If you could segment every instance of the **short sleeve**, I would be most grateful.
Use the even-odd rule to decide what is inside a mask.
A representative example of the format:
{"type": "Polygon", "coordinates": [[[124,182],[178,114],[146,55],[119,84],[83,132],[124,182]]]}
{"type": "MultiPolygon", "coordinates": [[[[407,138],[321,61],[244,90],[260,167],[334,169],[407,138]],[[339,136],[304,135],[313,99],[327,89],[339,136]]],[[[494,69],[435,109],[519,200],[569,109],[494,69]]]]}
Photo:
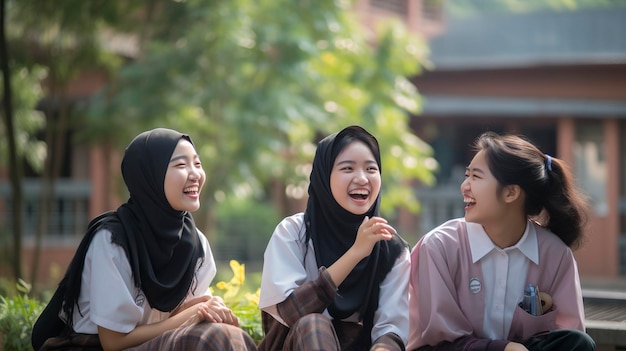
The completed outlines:
{"type": "Polygon", "coordinates": [[[144,320],[144,308],[149,304],[141,290],[134,285],[131,268],[123,248],[111,242],[111,233],[107,230],[100,230],[94,237],[87,252],[82,277],[82,282],[78,308],[74,312],[74,327],[76,332],[93,334],[97,333],[97,325],[121,333],[128,333],[144,320]]]}
{"type": "Polygon", "coordinates": [[[394,265],[381,284],[380,289],[379,306],[375,314],[371,338],[375,340],[388,333],[394,333],[398,335],[406,345],[408,340],[409,328],[409,287],[410,259],[409,250],[405,249],[397,259],[394,265]]]}

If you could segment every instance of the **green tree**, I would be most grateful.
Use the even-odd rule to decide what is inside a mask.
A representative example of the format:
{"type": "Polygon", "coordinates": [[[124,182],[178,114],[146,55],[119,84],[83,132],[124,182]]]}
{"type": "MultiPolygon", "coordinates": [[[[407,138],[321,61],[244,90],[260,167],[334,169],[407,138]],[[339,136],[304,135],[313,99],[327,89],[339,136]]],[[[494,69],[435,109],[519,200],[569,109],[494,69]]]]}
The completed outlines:
{"type": "MultiPolygon", "coordinates": [[[[11,77],[6,36],[6,2],[3,0],[0,4],[0,50],[2,70],[3,102],[3,115],[4,129],[7,142],[6,148],[8,157],[13,163],[17,163],[17,144],[15,136],[16,132],[14,124],[13,103],[11,77]]],[[[10,170],[10,175],[11,187],[13,195],[13,220],[17,220],[16,224],[13,231],[13,240],[17,248],[21,249],[21,217],[20,213],[22,200],[21,183],[21,174],[19,166],[10,170]]],[[[16,254],[12,255],[11,260],[14,266],[14,275],[17,280],[21,275],[21,256],[19,250],[16,254]]]]}
{"type": "MultiPolygon", "coordinates": [[[[305,196],[308,171],[317,139],[350,124],[361,124],[378,137],[383,149],[385,188],[385,212],[401,206],[417,210],[417,201],[407,186],[412,181],[431,182],[434,162],[430,156],[430,148],[413,134],[408,125],[408,114],[420,111],[419,93],[407,79],[418,74],[427,50],[422,39],[408,33],[401,23],[389,22],[374,33],[364,30],[345,2],[333,0],[304,1],[268,0],[189,1],[169,4],[168,10],[159,12],[167,18],[167,31],[153,31],[138,59],[124,67],[112,83],[94,102],[87,135],[92,139],[109,140],[115,138],[124,144],[140,130],[157,126],[166,126],[189,132],[198,146],[207,175],[203,203],[205,210],[231,193],[246,196],[262,196],[273,179],[283,180],[290,194],[305,196]]],[[[155,25],[165,20],[157,14],[151,18],[155,25]]]]}
{"type": "MultiPolygon", "coordinates": [[[[231,193],[243,196],[266,194],[271,181],[284,181],[291,195],[303,196],[316,140],[350,123],[359,123],[377,135],[383,147],[386,211],[401,205],[416,209],[417,203],[406,185],[412,181],[430,182],[433,163],[428,146],[415,137],[408,127],[408,114],[419,112],[419,94],[407,79],[418,73],[426,51],[424,43],[398,23],[391,23],[376,33],[365,31],[350,12],[348,3],[339,0],[307,1],[209,1],[203,0],[171,1],[167,0],[91,1],[68,0],[49,2],[33,0],[7,1],[8,24],[7,43],[19,67],[42,66],[46,73],[44,111],[46,152],[36,153],[43,156],[40,228],[37,234],[37,253],[48,222],[47,215],[54,186],[65,152],[65,136],[87,126],[83,135],[103,144],[124,145],[137,131],[156,126],[169,126],[191,132],[197,142],[209,175],[205,193],[205,209],[231,193]],[[93,102],[89,120],[69,97],[68,85],[80,73],[95,68],[110,69],[111,83],[93,102]],[[120,32],[136,44],[137,54],[129,54],[133,61],[117,74],[115,69],[121,62],[118,48],[120,32]]],[[[36,276],[37,260],[32,275],[36,276]]]]}
{"type": "MultiPolygon", "coordinates": [[[[44,139],[45,151],[36,153],[39,157],[43,156],[43,163],[41,180],[42,192],[40,197],[38,227],[36,235],[36,251],[31,273],[32,277],[36,277],[42,238],[47,230],[55,181],[59,176],[61,166],[64,162],[67,134],[80,127],[80,118],[72,113],[76,101],[71,99],[68,89],[70,83],[79,73],[89,69],[113,67],[119,62],[118,56],[102,48],[102,23],[115,23],[120,18],[117,16],[133,6],[137,1],[118,2],[69,0],[44,2],[33,0],[7,1],[7,46],[16,64],[9,69],[19,72],[21,68],[41,67],[45,73],[45,77],[39,76],[39,84],[44,84],[46,99],[40,102],[44,113],[45,121],[43,128],[44,139]]],[[[14,254],[19,256],[21,249],[20,240],[15,238],[14,254]]],[[[11,160],[11,169],[20,165],[21,159],[11,160]]],[[[13,228],[19,228],[21,223],[16,217],[13,228]]],[[[14,197],[19,199],[20,192],[13,191],[14,197]]],[[[14,264],[18,270],[21,263],[18,259],[14,264]]],[[[28,108],[35,111],[35,103],[28,108]]],[[[22,211],[19,206],[16,211],[22,211]]]]}
{"type": "Polygon", "coordinates": [[[9,53],[7,17],[8,4],[3,0],[0,5],[1,10],[0,39],[2,69],[3,103],[3,123],[0,127],[0,135],[5,142],[0,143],[0,166],[7,168],[10,174],[11,186],[11,220],[13,224],[11,240],[2,240],[2,247],[5,252],[4,257],[8,257],[13,270],[13,275],[16,280],[22,277],[21,261],[22,213],[22,160],[26,160],[33,169],[41,169],[44,152],[44,145],[31,137],[43,126],[43,117],[33,109],[42,95],[40,81],[45,71],[38,67],[27,67],[17,62],[9,53]]]}

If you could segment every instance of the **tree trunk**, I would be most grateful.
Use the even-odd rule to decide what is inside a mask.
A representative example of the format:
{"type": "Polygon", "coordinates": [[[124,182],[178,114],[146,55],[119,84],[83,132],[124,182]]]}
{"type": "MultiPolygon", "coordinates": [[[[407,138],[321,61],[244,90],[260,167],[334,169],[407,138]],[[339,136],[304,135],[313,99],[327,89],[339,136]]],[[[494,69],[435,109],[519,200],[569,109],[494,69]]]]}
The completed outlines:
{"type": "MultiPolygon", "coordinates": [[[[48,121],[46,131],[46,142],[48,150],[42,181],[42,189],[40,202],[39,225],[37,229],[35,244],[35,251],[33,257],[33,263],[31,272],[33,291],[35,291],[39,269],[39,265],[44,236],[50,228],[50,214],[53,209],[53,204],[55,189],[55,182],[59,177],[64,159],[66,144],[66,135],[68,130],[69,120],[69,106],[64,91],[59,95],[58,108],[58,118],[55,118],[55,113],[54,109],[47,111],[48,121]]],[[[51,94],[53,97],[57,94],[51,94]]]]}
{"type": "Polygon", "coordinates": [[[53,117],[51,111],[45,111],[46,119],[45,139],[47,152],[41,177],[41,185],[39,197],[39,202],[38,223],[35,235],[35,239],[32,265],[31,270],[32,291],[37,291],[37,279],[43,239],[45,233],[49,227],[49,215],[51,208],[51,202],[53,190],[52,177],[52,169],[51,165],[52,159],[52,145],[53,133],[52,129],[53,122],[51,122],[53,117]]]}
{"type": "Polygon", "coordinates": [[[4,90],[3,97],[4,116],[9,155],[9,169],[12,193],[13,249],[13,253],[11,261],[13,266],[13,272],[15,280],[22,277],[21,257],[22,249],[22,204],[23,200],[22,191],[22,181],[21,162],[19,162],[15,137],[15,128],[13,122],[13,112],[11,78],[9,66],[9,58],[6,39],[6,4],[5,0],[0,0],[0,54],[3,79],[3,86],[4,90]]]}

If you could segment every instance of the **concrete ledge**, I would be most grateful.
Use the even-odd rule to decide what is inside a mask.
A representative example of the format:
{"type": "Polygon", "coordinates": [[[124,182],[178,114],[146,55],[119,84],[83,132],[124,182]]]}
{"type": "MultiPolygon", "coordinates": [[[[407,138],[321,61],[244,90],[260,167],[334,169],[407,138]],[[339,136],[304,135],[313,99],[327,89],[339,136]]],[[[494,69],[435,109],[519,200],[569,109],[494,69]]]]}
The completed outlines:
{"type": "Polygon", "coordinates": [[[613,291],[598,289],[582,289],[582,293],[583,299],[598,299],[621,300],[626,301],[626,292],[620,291],[613,291]]]}
{"type": "Polygon", "coordinates": [[[587,332],[594,340],[598,344],[619,346],[622,347],[626,347],[626,323],[622,322],[587,320],[585,322],[587,332]]]}
{"type": "Polygon", "coordinates": [[[585,323],[587,332],[594,340],[599,347],[599,350],[626,350],[626,293],[621,289],[614,289],[592,288],[588,288],[582,291],[585,308],[585,313],[586,319],[585,323]]]}

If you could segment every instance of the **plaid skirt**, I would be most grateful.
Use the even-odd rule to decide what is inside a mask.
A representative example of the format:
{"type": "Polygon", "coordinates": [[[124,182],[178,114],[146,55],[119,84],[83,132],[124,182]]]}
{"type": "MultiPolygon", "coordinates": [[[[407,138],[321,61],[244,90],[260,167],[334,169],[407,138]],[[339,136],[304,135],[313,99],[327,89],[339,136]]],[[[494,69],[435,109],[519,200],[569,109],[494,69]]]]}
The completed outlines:
{"type": "Polygon", "coordinates": [[[321,314],[314,313],[306,315],[299,319],[292,328],[288,328],[277,321],[267,313],[263,312],[264,322],[266,329],[266,335],[259,345],[259,351],[346,351],[353,350],[353,345],[362,327],[358,324],[354,323],[332,320],[321,314]]]}
{"type": "MultiPolygon", "coordinates": [[[[258,351],[363,351],[364,347],[358,345],[358,338],[363,329],[362,324],[332,320],[321,314],[314,313],[303,316],[290,328],[283,325],[266,312],[262,312],[265,336],[258,346],[258,351]]],[[[405,347],[402,339],[394,333],[387,333],[375,340],[372,346],[366,348],[372,351],[404,351],[405,347]]]]}
{"type": "Polygon", "coordinates": [[[127,350],[131,351],[173,350],[199,350],[222,351],[257,351],[255,341],[243,329],[228,324],[201,322],[201,323],[174,329],[167,332],[158,337],[148,341],[136,347],[127,350]]]}
{"type": "MultiPolygon", "coordinates": [[[[252,338],[242,329],[228,324],[201,322],[202,323],[177,328],[169,331],[136,347],[131,348],[126,350],[139,351],[166,350],[178,350],[239,351],[257,351],[256,345],[252,338]]],[[[97,335],[79,334],[74,334],[64,337],[56,337],[48,339],[39,351],[94,351],[102,349],[97,335]]]]}

